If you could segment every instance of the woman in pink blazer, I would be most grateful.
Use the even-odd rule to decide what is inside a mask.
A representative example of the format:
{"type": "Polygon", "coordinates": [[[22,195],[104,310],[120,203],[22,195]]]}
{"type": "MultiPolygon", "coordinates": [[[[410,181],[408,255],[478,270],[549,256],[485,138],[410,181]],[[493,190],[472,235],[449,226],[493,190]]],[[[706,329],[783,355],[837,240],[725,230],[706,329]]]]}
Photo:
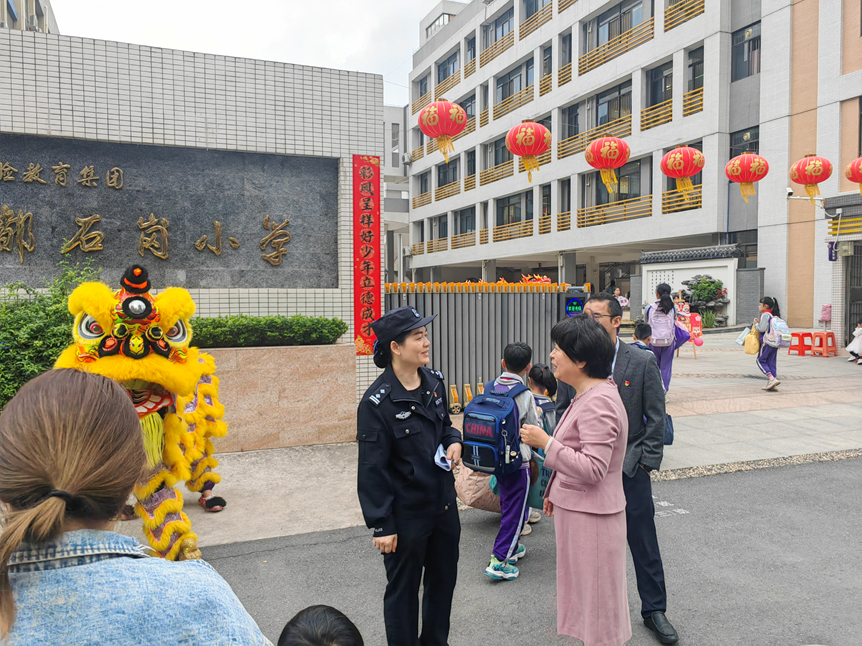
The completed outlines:
{"type": "Polygon", "coordinates": [[[622,482],[622,466],[627,443],[628,419],[617,388],[610,377],[616,348],[601,325],[587,316],[564,319],[554,326],[551,335],[556,345],[551,355],[555,377],[575,388],[577,395],[560,421],[552,438],[536,426],[524,425],[521,430],[521,440],[546,452],[545,466],[554,470],[545,494],[544,509],[547,516],[554,516],[557,548],[557,586],[558,632],[582,640],[585,646],[623,646],[632,636],[626,584],[626,540],[625,499],[622,482]]]}

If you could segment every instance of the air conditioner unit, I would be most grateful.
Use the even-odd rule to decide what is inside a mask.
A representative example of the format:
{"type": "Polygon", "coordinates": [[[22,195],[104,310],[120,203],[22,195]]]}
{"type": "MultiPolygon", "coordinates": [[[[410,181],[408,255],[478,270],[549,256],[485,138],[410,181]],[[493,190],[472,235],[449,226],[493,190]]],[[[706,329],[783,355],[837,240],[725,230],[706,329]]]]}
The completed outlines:
{"type": "Polygon", "coordinates": [[[402,256],[412,256],[412,247],[406,246],[408,247],[402,247],[402,256]]]}
{"type": "Polygon", "coordinates": [[[408,165],[412,164],[412,155],[409,153],[402,153],[401,158],[401,162],[406,165],[408,165]]]}
{"type": "Polygon", "coordinates": [[[27,30],[30,31],[39,32],[41,31],[38,26],[38,19],[36,15],[29,15],[27,23],[27,30]]]}
{"type": "Polygon", "coordinates": [[[842,241],[838,243],[838,257],[849,257],[854,255],[854,244],[850,241],[842,241]]]}

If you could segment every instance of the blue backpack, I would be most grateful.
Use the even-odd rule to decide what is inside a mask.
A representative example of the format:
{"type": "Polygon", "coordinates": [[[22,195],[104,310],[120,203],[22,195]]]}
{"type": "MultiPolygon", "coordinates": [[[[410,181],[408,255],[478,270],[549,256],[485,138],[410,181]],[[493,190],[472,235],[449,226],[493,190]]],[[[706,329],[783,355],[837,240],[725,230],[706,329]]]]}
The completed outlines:
{"type": "Polygon", "coordinates": [[[463,422],[463,449],[462,458],[465,466],[473,470],[498,476],[507,476],[518,471],[522,464],[520,445],[520,427],[518,410],[514,400],[519,394],[528,390],[522,383],[509,387],[496,385],[493,381],[485,385],[485,392],[474,397],[465,408],[463,422]]]}

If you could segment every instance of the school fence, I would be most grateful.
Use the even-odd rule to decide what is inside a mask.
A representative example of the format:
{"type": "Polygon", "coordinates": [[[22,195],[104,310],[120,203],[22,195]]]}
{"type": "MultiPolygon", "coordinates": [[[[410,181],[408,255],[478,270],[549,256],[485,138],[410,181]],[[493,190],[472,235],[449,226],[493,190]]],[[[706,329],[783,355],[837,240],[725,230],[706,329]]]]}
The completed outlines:
{"type": "Polygon", "coordinates": [[[503,350],[508,343],[519,341],[527,343],[533,349],[533,363],[550,364],[549,354],[553,346],[550,337],[551,328],[560,318],[560,286],[536,285],[533,289],[521,287],[521,291],[457,291],[450,288],[427,289],[401,289],[397,286],[387,286],[385,305],[387,311],[404,306],[412,306],[423,316],[438,315],[428,328],[431,345],[431,367],[442,372],[449,390],[450,409],[462,408],[476,394],[482,391],[482,385],[500,375],[503,350]]]}

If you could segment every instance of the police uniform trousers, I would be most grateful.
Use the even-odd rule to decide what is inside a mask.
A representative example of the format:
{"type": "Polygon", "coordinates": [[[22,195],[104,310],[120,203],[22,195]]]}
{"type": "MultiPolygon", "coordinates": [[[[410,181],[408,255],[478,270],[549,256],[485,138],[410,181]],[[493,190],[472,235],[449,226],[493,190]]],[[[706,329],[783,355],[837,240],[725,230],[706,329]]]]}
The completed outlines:
{"type": "Polygon", "coordinates": [[[638,590],[642,605],[641,614],[645,617],[656,611],[667,612],[667,596],[662,561],[658,543],[655,521],[655,510],[649,473],[638,465],[635,475],[631,479],[623,473],[623,486],[626,502],[627,538],[635,569],[638,590]]]}
{"type": "Polygon", "coordinates": [[[389,646],[447,646],[450,626],[450,614],[457,573],[461,527],[456,503],[452,502],[445,511],[437,515],[396,515],[397,529],[397,547],[394,553],[384,554],[384,563],[388,581],[384,597],[384,619],[389,646]],[[424,584],[422,607],[422,633],[419,637],[419,584],[424,584]]]}

